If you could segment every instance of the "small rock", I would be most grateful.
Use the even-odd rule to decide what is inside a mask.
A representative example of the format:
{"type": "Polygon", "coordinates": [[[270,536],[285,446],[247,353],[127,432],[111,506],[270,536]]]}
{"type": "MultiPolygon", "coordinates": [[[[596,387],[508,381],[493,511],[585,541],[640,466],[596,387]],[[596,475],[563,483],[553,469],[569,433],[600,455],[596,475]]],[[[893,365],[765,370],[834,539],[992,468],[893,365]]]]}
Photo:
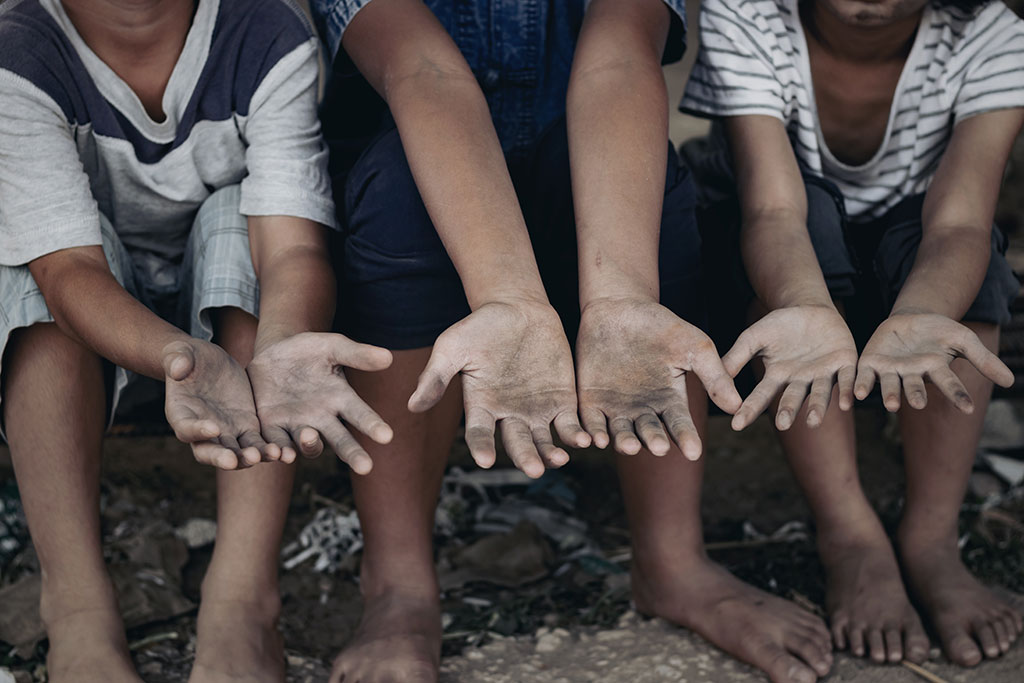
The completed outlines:
{"type": "Polygon", "coordinates": [[[163,671],[163,666],[159,661],[150,661],[143,664],[139,667],[139,673],[145,676],[153,676],[161,674],[163,671]]]}
{"type": "Polygon", "coordinates": [[[213,543],[216,537],[217,524],[213,520],[201,518],[191,518],[175,530],[175,535],[184,542],[189,549],[197,549],[213,543]]]}
{"type": "Polygon", "coordinates": [[[596,634],[596,640],[599,642],[609,642],[627,639],[632,637],[632,633],[630,631],[623,629],[615,629],[613,630],[601,631],[596,634]]]}
{"type": "Polygon", "coordinates": [[[464,653],[464,655],[467,659],[479,661],[485,659],[485,654],[477,649],[473,649],[464,653]]]}
{"type": "Polygon", "coordinates": [[[561,648],[563,644],[563,637],[555,632],[543,634],[538,640],[535,649],[539,653],[546,653],[553,652],[561,648]]]}
{"type": "Polygon", "coordinates": [[[682,672],[668,665],[662,664],[654,668],[655,673],[665,680],[678,680],[682,678],[682,672]]]}

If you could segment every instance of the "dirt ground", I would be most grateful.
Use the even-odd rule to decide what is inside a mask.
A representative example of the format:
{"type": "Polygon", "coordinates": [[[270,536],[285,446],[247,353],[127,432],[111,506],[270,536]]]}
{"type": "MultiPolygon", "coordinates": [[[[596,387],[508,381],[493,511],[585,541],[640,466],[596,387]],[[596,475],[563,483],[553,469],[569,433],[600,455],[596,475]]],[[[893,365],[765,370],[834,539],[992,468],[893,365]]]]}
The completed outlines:
{"type": "MultiPolygon", "coordinates": [[[[578,453],[570,465],[527,488],[517,482],[488,486],[475,502],[472,485],[449,498],[469,500],[468,518],[438,529],[438,558],[444,591],[445,638],[442,680],[449,683],[679,681],[751,681],[764,679],[684,630],[640,617],[629,609],[628,535],[611,458],[598,450],[578,453]],[[516,525],[516,513],[537,523],[516,525]],[[507,509],[508,499],[521,506],[507,509]]],[[[184,530],[216,517],[212,472],[195,464],[183,446],[164,435],[108,438],[103,483],[105,547],[115,575],[127,575],[132,586],[150,586],[147,599],[126,595],[132,622],[146,621],[145,610],[176,614],[130,628],[129,635],[141,673],[151,683],[185,681],[194,650],[195,608],[200,580],[211,551],[208,539],[188,540],[184,530]],[[177,598],[160,597],[157,586],[174,589],[177,598]]],[[[706,534],[715,559],[750,583],[813,608],[823,600],[822,571],[815,555],[811,522],[766,419],[735,435],[723,417],[713,417],[710,424],[704,504],[706,534]]],[[[357,552],[339,555],[332,572],[315,572],[315,557],[282,572],[283,630],[289,654],[289,681],[312,683],[326,680],[330,662],[349,637],[360,613],[357,552]]],[[[964,507],[963,524],[966,560],[987,581],[1024,593],[1024,502],[1013,495],[986,512],[976,496],[964,507]]],[[[898,515],[902,482],[900,448],[886,414],[866,407],[856,413],[864,484],[890,529],[898,515]]],[[[351,512],[348,477],[336,462],[326,457],[302,463],[285,536],[286,546],[319,514],[351,512]]],[[[31,580],[37,570],[30,545],[0,566],[0,599],[17,594],[21,598],[0,603],[0,633],[14,610],[33,611],[31,580]]],[[[1018,646],[1002,659],[965,672],[933,661],[927,667],[949,682],[1007,683],[1024,680],[1024,647],[1018,646]]],[[[6,648],[0,643],[0,665],[20,674],[18,681],[45,681],[45,641],[16,651],[10,638],[6,648]]],[[[877,667],[841,656],[829,680],[862,682],[926,680],[900,667],[877,667]]],[[[1023,402],[1004,402],[993,430],[1002,452],[1019,454],[1023,402]]],[[[0,491],[11,492],[14,478],[6,451],[0,451],[0,491]]],[[[451,466],[473,473],[461,443],[453,452],[451,466]]],[[[979,483],[1006,492],[989,473],[979,473],[979,483]]]]}

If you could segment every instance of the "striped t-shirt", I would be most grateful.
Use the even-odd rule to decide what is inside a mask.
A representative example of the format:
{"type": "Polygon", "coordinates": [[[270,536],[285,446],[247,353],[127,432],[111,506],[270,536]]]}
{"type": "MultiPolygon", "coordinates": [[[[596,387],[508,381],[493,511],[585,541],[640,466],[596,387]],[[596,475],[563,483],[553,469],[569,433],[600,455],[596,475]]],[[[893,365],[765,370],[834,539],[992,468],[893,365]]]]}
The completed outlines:
{"type": "Polygon", "coordinates": [[[87,46],[58,0],[6,0],[0,8],[0,265],[17,266],[61,249],[101,244],[100,214],[107,216],[127,248],[171,261],[181,258],[198,207],[218,188],[241,183],[241,212],[246,215],[288,215],[336,226],[327,161],[317,115],[318,43],[308,20],[293,0],[198,0],[192,24],[163,96],[164,120],[154,121],[129,86],[87,46]]]}
{"type": "Polygon", "coordinates": [[[956,124],[969,116],[1000,109],[1024,107],[1024,23],[1000,1],[991,2],[970,14],[945,3],[933,2],[926,8],[896,89],[885,135],[875,155],[866,163],[854,166],[841,162],[828,150],[818,120],[804,31],[801,24],[797,0],[704,0],[700,16],[701,38],[700,52],[680,108],[696,115],[719,117],[768,114],[784,121],[797,158],[804,170],[833,180],[845,196],[848,216],[864,220],[880,217],[903,198],[927,191],[956,124]]]}

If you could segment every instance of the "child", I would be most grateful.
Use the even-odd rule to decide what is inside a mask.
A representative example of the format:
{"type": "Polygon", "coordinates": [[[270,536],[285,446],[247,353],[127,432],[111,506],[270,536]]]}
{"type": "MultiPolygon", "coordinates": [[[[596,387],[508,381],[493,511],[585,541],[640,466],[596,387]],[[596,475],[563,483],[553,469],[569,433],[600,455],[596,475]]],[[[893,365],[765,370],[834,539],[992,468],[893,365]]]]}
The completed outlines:
{"type": "MultiPolygon", "coordinates": [[[[340,418],[386,442],[391,430],[351,391],[337,365],[385,368],[391,355],[328,333],[336,295],[324,228],[336,223],[317,115],[318,46],[305,16],[284,0],[9,0],[0,9],[0,336],[3,346],[3,421],[42,573],[41,613],[49,635],[48,675],[51,681],[137,682],[100,544],[99,469],[105,413],[115,414],[122,391],[136,373],[166,381],[166,415],[178,438],[190,444],[197,460],[231,471],[263,460],[292,462],[298,450],[314,453],[327,441],[359,470],[369,467],[340,418]]],[[[276,629],[278,550],[294,469],[277,463],[239,472],[218,471],[218,542],[204,585],[193,681],[284,681],[283,647],[276,629]]]]}
{"type": "Polygon", "coordinates": [[[568,449],[591,443],[576,418],[577,406],[597,446],[615,443],[622,455],[623,486],[633,531],[635,600],[641,609],[689,626],[724,648],[766,669],[784,673],[797,666],[827,672],[831,659],[828,633],[823,623],[805,610],[746,586],[709,562],[703,552],[699,511],[700,466],[696,460],[706,411],[703,383],[721,407],[734,412],[741,402],[710,340],[694,326],[703,316],[692,181],[667,144],[667,97],[660,61],[680,57],[683,46],[683,3],[663,0],[427,3],[431,14],[419,0],[323,1],[313,4],[334,58],[333,92],[324,103],[325,130],[342,118],[345,137],[332,141],[332,160],[357,157],[335,175],[345,240],[340,258],[346,296],[340,320],[346,335],[394,350],[394,363],[382,374],[351,373],[352,383],[396,430],[387,448],[362,441],[376,464],[371,475],[353,478],[365,541],[361,570],[364,616],[353,641],[335,662],[331,681],[437,681],[441,638],[439,595],[432,548],[432,520],[444,465],[464,411],[468,446],[481,467],[494,464],[496,426],[513,463],[534,478],[568,460],[566,449],[553,443],[551,423],[568,449]],[[351,67],[357,67],[387,103],[375,119],[355,121],[347,113],[360,84],[351,67]],[[644,444],[663,458],[635,456],[644,444]],[[575,369],[566,334],[577,341],[575,369]]]}
{"type": "Polygon", "coordinates": [[[709,231],[739,230],[743,260],[763,318],[742,335],[724,361],[733,375],[755,356],[762,356],[764,378],[733,418],[739,430],[777,397],[776,425],[791,464],[816,516],[819,549],[828,578],[827,606],[834,644],[878,661],[925,660],[930,645],[918,613],[934,631],[949,659],[966,667],[1005,652],[1021,632],[1021,614],[971,577],[959,558],[956,525],[993,381],[1009,385],[1013,374],[993,355],[1019,286],[1003,256],[1007,241],[991,223],[1008,153],[1024,119],[1024,24],[999,2],[927,0],[754,0],[743,3],[707,0],[702,9],[702,49],[681,107],[719,120],[712,138],[717,148],[698,165],[709,231]],[[899,411],[907,478],[906,500],[895,554],[857,479],[851,402],[867,396],[878,377],[886,409],[899,411]],[[857,363],[854,339],[832,300],[837,299],[858,333],[866,323],[869,337],[857,363]]]}

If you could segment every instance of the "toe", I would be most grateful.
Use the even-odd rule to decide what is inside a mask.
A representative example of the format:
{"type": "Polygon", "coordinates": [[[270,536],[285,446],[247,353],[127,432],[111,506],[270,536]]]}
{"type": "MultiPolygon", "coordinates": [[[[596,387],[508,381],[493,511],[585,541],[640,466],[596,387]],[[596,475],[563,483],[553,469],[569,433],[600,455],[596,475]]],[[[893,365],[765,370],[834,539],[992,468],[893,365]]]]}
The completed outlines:
{"type": "Polygon", "coordinates": [[[986,657],[991,658],[997,658],[1001,653],[999,647],[998,640],[992,627],[987,621],[980,620],[971,625],[974,633],[986,657]]]}
{"type": "Polygon", "coordinates": [[[832,662],[831,643],[827,641],[823,644],[817,634],[808,633],[801,636],[795,636],[786,643],[787,649],[793,654],[800,658],[816,672],[818,676],[826,676],[831,668],[832,662]]]}
{"type": "Polygon", "coordinates": [[[990,619],[990,624],[995,634],[999,647],[1001,653],[1005,653],[1009,650],[1011,641],[1010,640],[1009,633],[999,615],[993,615],[990,619]]]}
{"type": "Polygon", "coordinates": [[[923,663],[928,657],[931,645],[929,639],[920,622],[915,619],[913,623],[909,625],[905,628],[905,655],[908,660],[915,663],[923,663]]]}
{"type": "Polygon", "coordinates": [[[886,658],[885,645],[884,637],[881,629],[875,628],[870,628],[867,634],[867,638],[870,654],[870,658],[875,662],[879,664],[885,662],[886,658]]]}
{"type": "Polygon", "coordinates": [[[768,654],[767,665],[763,667],[773,683],[815,683],[818,677],[814,670],[782,649],[772,645],[772,652],[768,654]]]}
{"type": "Polygon", "coordinates": [[[894,626],[885,628],[884,637],[887,656],[888,661],[894,663],[901,661],[903,657],[903,644],[902,635],[900,629],[894,626]]]}
{"type": "Polygon", "coordinates": [[[864,626],[858,623],[855,623],[850,626],[849,631],[850,649],[853,654],[858,657],[863,657],[865,654],[864,626]]]}
{"type": "Polygon", "coordinates": [[[943,638],[944,649],[950,660],[959,665],[968,667],[977,665],[982,660],[982,653],[972,638],[964,632],[960,631],[953,635],[948,635],[943,638]]]}

